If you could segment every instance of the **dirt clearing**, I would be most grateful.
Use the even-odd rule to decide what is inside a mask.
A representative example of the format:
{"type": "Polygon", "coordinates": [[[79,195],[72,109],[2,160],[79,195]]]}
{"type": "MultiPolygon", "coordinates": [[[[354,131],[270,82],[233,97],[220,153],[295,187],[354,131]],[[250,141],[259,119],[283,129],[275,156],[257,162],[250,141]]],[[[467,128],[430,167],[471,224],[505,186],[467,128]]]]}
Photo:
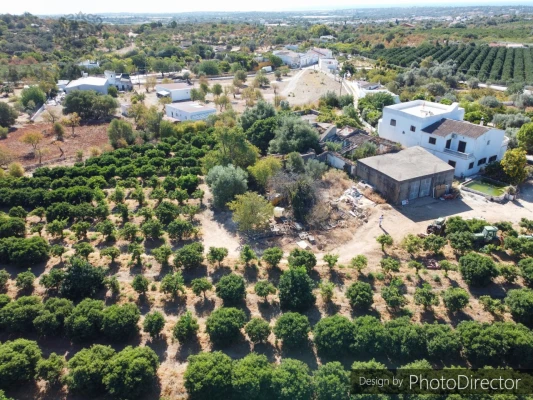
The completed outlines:
{"type": "Polygon", "coordinates": [[[20,162],[25,166],[36,165],[39,161],[38,157],[34,155],[32,147],[29,145],[21,142],[21,138],[28,132],[38,132],[43,134],[44,138],[39,146],[44,150],[42,158],[42,162],[60,162],[64,159],[68,159],[74,157],[79,150],[83,151],[85,156],[89,156],[89,148],[96,147],[103,149],[109,147],[107,131],[108,123],[84,125],[75,128],[75,134],[73,137],[71,128],[65,128],[65,136],[64,141],[56,141],[56,137],[52,132],[52,125],[45,123],[39,123],[35,124],[27,125],[10,133],[7,139],[0,140],[0,146],[3,146],[13,153],[14,160],[20,162]],[[60,148],[64,151],[64,156],[60,158],[61,154],[60,148]]]}

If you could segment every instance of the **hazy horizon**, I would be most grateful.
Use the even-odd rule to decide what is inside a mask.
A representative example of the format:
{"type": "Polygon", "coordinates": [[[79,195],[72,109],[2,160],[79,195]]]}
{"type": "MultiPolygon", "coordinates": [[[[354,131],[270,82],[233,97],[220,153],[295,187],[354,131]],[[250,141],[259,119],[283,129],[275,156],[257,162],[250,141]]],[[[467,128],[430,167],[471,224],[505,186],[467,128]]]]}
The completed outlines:
{"type": "Polygon", "coordinates": [[[59,15],[76,13],[109,14],[175,14],[191,12],[289,12],[333,11],[342,9],[400,7],[454,7],[477,6],[531,6],[533,2],[509,2],[493,0],[463,2],[456,0],[448,2],[429,0],[422,3],[411,0],[398,0],[392,3],[391,0],[375,0],[371,5],[367,2],[348,0],[336,0],[335,4],[327,3],[323,0],[311,0],[292,2],[289,6],[285,0],[272,0],[264,3],[250,2],[244,2],[240,0],[227,0],[223,9],[220,8],[220,2],[212,0],[206,0],[202,3],[187,3],[172,7],[164,4],[153,3],[148,6],[145,2],[135,2],[129,3],[127,9],[123,8],[125,3],[112,3],[102,0],[94,0],[89,4],[81,5],[75,2],[67,3],[62,0],[51,0],[44,2],[37,0],[28,0],[24,3],[13,2],[2,5],[2,13],[19,14],[26,12],[36,15],[59,15]]]}

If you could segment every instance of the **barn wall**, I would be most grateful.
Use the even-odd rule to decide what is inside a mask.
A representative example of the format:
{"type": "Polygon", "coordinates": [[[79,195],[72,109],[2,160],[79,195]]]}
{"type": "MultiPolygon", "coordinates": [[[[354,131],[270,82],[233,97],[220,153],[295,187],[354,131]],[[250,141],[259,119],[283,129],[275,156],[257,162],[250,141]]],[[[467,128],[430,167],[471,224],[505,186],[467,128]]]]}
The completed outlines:
{"type": "Polygon", "coordinates": [[[434,187],[442,184],[451,186],[453,181],[453,170],[427,175],[417,177],[412,179],[399,182],[380,172],[359,162],[357,164],[356,173],[358,177],[370,184],[388,201],[394,204],[399,204],[404,200],[408,200],[411,185],[415,182],[420,181],[427,178],[431,178],[430,190],[429,195],[432,196],[434,187]]]}

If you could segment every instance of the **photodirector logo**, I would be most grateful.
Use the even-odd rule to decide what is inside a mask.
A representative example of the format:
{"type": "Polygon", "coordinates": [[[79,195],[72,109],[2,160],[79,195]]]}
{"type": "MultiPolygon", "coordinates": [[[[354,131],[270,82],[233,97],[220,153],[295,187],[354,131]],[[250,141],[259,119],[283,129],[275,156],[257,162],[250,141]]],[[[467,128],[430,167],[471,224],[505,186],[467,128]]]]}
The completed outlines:
{"type": "Polygon", "coordinates": [[[431,394],[440,395],[459,394],[468,395],[472,394],[491,395],[499,394],[520,395],[533,395],[533,370],[491,369],[458,369],[424,370],[399,369],[393,370],[356,370],[351,371],[351,394],[431,394]]]}

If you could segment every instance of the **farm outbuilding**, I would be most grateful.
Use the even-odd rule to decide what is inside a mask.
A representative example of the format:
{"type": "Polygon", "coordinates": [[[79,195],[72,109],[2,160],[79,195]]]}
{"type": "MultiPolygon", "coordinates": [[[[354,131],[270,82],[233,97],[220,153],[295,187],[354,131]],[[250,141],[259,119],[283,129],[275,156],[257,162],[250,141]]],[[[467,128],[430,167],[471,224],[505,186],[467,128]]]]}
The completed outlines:
{"type": "Polygon", "coordinates": [[[396,204],[428,196],[439,197],[448,192],[452,185],[454,174],[454,168],[419,146],[415,146],[398,152],[370,157],[358,160],[356,168],[357,176],[371,185],[386,199],[391,203],[396,204]]]}
{"type": "Polygon", "coordinates": [[[187,101],[191,99],[191,95],[190,93],[193,86],[187,83],[181,82],[180,83],[158,84],[155,87],[156,93],[158,97],[170,97],[172,102],[187,101]]]}

